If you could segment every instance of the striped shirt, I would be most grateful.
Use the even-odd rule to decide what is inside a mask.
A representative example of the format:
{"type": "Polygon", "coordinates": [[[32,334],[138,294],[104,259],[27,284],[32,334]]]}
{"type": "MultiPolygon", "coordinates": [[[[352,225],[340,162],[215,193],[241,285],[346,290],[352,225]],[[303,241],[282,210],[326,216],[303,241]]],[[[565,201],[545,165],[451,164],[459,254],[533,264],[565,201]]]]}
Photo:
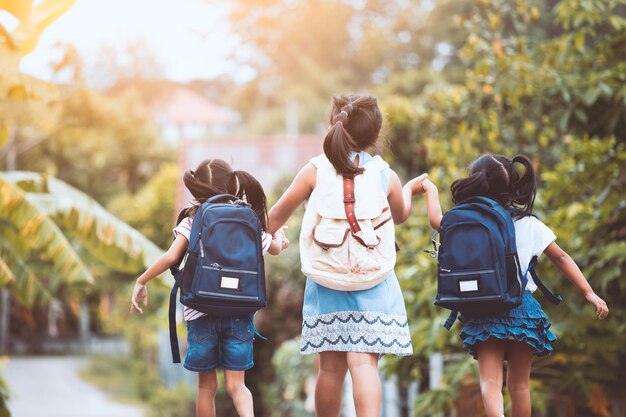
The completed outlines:
{"type": "MultiPolygon", "coordinates": [[[[193,218],[191,217],[185,217],[173,230],[175,238],[179,234],[185,237],[189,241],[193,218]]],[[[184,306],[184,317],[185,321],[189,321],[208,315],[205,313],[203,313],[186,306],[184,306]]],[[[272,241],[272,235],[264,232],[262,232],[262,249],[263,253],[266,253],[270,246],[272,241]]]]}

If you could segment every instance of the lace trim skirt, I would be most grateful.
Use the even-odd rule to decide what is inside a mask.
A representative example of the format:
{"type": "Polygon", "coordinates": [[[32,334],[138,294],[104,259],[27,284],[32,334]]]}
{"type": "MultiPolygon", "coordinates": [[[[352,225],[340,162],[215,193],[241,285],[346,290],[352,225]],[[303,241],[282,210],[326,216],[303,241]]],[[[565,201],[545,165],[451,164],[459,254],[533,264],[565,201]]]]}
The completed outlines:
{"type": "Polygon", "coordinates": [[[371,289],[360,291],[338,291],[326,288],[308,279],[304,299],[301,347],[301,354],[311,354],[326,351],[338,351],[361,352],[407,356],[413,353],[410,334],[405,307],[398,281],[393,273],[387,279],[371,289]]]}

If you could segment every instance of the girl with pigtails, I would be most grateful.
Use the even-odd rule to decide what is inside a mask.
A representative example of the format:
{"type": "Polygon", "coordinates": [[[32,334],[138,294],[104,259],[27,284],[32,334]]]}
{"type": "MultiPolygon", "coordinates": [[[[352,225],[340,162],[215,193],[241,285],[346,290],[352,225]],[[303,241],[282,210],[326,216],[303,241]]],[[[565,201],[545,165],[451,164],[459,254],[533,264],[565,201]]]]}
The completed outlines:
{"type": "MultiPolygon", "coordinates": [[[[232,399],[239,417],[253,417],[254,413],[252,396],[245,384],[245,371],[253,367],[253,319],[251,315],[228,317],[213,317],[184,305],[184,318],[187,324],[187,350],[183,366],[189,370],[198,373],[198,387],[196,407],[196,416],[201,417],[216,417],[215,397],[218,387],[217,368],[224,369],[226,391],[232,399]]],[[[194,216],[201,205],[211,197],[222,194],[230,194],[249,203],[259,219],[262,231],[262,252],[277,255],[288,246],[289,242],[284,236],[283,228],[277,228],[272,235],[267,232],[267,220],[266,197],[261,184],[249,173],[238,170],[234,171],[225,161],[218,159],[203,160],[194,171],[186,171],[183,178],[184,184],[195,199],[192,206],[185,209],[180,213],[176,226],[173,231],[175,239],[169,249],[161,256],[136,280],[131,297],[131,313],[135,311],[143,315],[143,310],[140,305],[146,306],[148,301],[147,283],[174,265],[178,265],[187,249],[194,216]]]]}
{"type": "Polygon", "coordinates": [[[322,154],[312,159],[302,168],[286,191],[269,212],[269,233],[277,231],[303,202],[308,201],[300,238],[300,248],[303,271],[307,277],[304,297],[301,354],[318,354],[318,371],[315,393],[316,415],[320,417],[338,417],[340,413],[342,386],[347,372],[351,374],[356,411],[358,417],[379,416],[382,396],[381,384],[377,368],[379,359],[383,354],[412,355],[412,348],[405,307],[400,287],[393,269],[395,262],[395,249],[393,224],[403,224],[411,211],[411,196],[424,192],[420,184],[425,175],[415,178],[403,187],[397,175],[381,157],[370,155],[378,140],[383,120],[376,98],[366,95],[333,96],[328,132],[324,141],[322,154]],[[337,289],[306,272],[305,264],[314,270],[316,261],[311,259],[308,248],[316,249],[320,258],[330,266],[329,276],[348,281],[377,268],[384,271],[372,287],[356,290],[337,289]],[[340,242],[324,245],[314,238],[321,224],[309,221],[327,212],[335,213],[335,220],[358,219],[364,229],[356,233],[345,227],[337,236],[340,242]],[[342,269],[341,247],[347,239],[351,244],[351,257],[377,253],[383,245],[392,245],[383,259],[384,268],[372,261],[342,269]],[[375,213],[379,220],[367,234],[366,225],[372,217],[367,212],[375,213]],[[344,188],[346,178],[354,180],[355,196],[344,188]],[[351,218],[350,198],[356,199],[353,216],[351,218]],[[337,249],[335,259],[323,259],[327,255],[337,249]],[[378,248],[377,243],[384,228],[386,230],[378,248]],[[359,241],[366,244],[359,248],[359,241]]]}
{"type": "MultiPolygon", "coordinates": [[[[503,362],[507,362],[506,386],[511,397],[511,417],[531,417],[530,374],[533,356],[545,356],[553,351],[552,344],[556,339],[550,328],[547,316],[532,294],[538,287],[529,273],[528,280],[520,305],[497,315],[477,318],[460,316],[463,326],[460,335],[466,350],[478,361],[481,393],[487,417],[502,417],[504,412],[502,391],[503,379],[503,362]]],[[[537,188],[534,168],[531,160],[525,156],[519,155],[511,159],[501,155],[487,154],[478,158],[469,167],[469,176],[454,181],[451,186],[453,202],[457,203],[472,197],[482,196],[495,200],[512,211],[517,249],[522,272],[526,272],[532,258],[545,253],[548,258],[585,297],[594,308],[597,316],[601,320],[607,317],[608,306],[593,290],[572,258],[557,245],[554,233],[532,213],[537,188]]],[[[428,178],[420,184],[426,194],[428,215],[431,226],[438,231],[442,217],[437,188],[428,178]]]]}

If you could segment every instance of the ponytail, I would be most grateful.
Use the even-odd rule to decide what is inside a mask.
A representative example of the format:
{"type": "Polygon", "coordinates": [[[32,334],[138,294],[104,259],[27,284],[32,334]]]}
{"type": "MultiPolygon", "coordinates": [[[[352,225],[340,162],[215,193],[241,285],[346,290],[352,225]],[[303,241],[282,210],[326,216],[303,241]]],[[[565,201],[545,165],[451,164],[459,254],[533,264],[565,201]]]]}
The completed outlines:
{"type": "Polygon", "coordinates": [[[326,135],[323,146],[324,152],[339,175],[351,177],[362,173],[365,170],[356,166],[350,159],[350,152],[357,150],[357,145],[352,137],[346,129],[347,120],[349,115],[353,110],[353,106],[349,104],[341,108],[343,109],[331,119],[334,123],[326,135]]]}
{"type": "Polygon", "coordinates": [[[263,189],[260,183],[252,175],[245,171],[237,171],[232,172],[238,184],[238,188],[235,193],[237,197],[244,200],[249,203],[259,218],[262,230],[266,231],[268,223],[267,206],[267,200],[263,189]]]}
{"type": "Polygon", "coordinates": [[[351,152],[364,150],[374,145],[378,137],[382,124],[382,115],[375,97],[364,95],[351,95],[347,96],[333,96],[330,117],[330,128],[325,138],[323,146],[325,154],[339,175],[346,176],[354,176],[362,173],[364,169],[354,165],[350,157],[351,152]]]}
{"type": "Polygon", "coordinates": [[[512,160],[512,170],[518,178],[512,182],[511,186],[513,195],[512,204],[519,207],[521,211],[516,217],[523,217],[532,214],[532,212],[536,195],[536,177],[534,167],[532,161],[527,157],[523,155],[517,155],[512,160]],[[524,166],[524,173],[520,177],[515,167],[516,162],[524,166]]]}

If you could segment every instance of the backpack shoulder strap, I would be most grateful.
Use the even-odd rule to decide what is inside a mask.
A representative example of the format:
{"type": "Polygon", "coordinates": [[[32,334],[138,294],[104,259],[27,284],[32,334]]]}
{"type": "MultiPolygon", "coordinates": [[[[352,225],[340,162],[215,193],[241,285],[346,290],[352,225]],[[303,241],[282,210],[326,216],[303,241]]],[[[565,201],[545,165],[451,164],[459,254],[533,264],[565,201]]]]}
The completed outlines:
{"type": "Polygon", "coordinates": [[[547,288],[540,279],[536,271],[535,267],[537,263],[538,257],[534,256],[531,260],[528,269],[526,273],[530,273],[532,277],[534,282],[546,298],[553,304],[557,305],[564,299],[560,295],[556,294],[556,295],[547,288]]]}
{"type": "MultiPolygon", "coordinates": [[[[181,276],[179,268],[182,258],[177,263],[170,268],[170,270],[174,277],[174,283],[170,293],[168,314],[170,342],[172,357],[174,363],[181,363],[179,344],[178,341],[176,325],[176,300],[179,290],[181,284],[180,281],[181,276]]],[[[199,207],[193,219],[187,251],[194,251],[200,238],[200,232],[202,224],[203,205],[199,207]]],[[[202,246],[200,246],[200,251],[202,251],[202,246]]]]}

